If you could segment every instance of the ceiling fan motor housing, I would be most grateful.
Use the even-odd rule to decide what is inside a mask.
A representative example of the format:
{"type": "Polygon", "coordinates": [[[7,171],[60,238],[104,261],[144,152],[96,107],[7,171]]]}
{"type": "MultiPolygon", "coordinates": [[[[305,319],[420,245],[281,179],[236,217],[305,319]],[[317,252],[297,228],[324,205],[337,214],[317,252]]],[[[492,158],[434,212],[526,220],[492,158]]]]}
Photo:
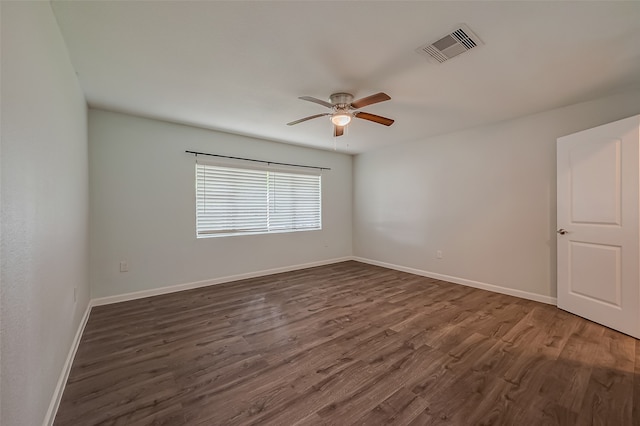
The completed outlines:
{"type": "Polygon", "coordinates": [[[354,98],[352,94],[340,92],[341,93],[335,93],[330,96],[331,103],[333,104],[335,109],[348,109],[350,105],[354,98]]]}

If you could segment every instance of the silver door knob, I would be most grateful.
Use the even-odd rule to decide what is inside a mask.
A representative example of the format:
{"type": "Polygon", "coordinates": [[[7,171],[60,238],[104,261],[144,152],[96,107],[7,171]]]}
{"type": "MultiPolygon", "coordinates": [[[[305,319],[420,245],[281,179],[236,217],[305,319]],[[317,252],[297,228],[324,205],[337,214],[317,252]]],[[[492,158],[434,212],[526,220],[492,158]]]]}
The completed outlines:
{"type": "Polygon", "coordinates": [[[557,233],[561,235],[564,235],[568,233],[568,231],[562,228],[561,228],[557,230],[557,233]]]}

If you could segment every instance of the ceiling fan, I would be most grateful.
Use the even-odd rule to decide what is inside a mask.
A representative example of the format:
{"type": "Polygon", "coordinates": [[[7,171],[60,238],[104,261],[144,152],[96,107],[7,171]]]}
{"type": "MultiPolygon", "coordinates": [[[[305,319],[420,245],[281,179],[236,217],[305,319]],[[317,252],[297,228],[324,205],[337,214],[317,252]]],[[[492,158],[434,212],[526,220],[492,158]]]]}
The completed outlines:
{"type": "Polygon", "coordinates": [[[353,117],[367,120],[387,126],[393,125],[394,120],[384,117],[357,110],[366,106],[392,99],[388,95],[382,92],[353,101],[353,94],[340,92],[330,95],[330,103],[313,97],[308,96],[298,97],[301,99],[319,104],[331,109],[332,112],[318,114],[307,117],[288,123],[289,126],[297,124],[305,121],[324,116],[330,116],[331,121],[334,125],[334,136],[342,136],[344,133],[344,127],[350,123],[353,117]]]}

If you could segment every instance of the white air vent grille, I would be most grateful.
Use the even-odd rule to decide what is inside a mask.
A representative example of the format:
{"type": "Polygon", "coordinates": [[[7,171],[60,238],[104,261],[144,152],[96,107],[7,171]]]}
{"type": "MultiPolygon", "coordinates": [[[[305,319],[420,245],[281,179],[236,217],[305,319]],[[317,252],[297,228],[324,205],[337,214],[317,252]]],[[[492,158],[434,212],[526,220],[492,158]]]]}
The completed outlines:
{"type": "Polygon", "coordinates": [[[417,49],[418,52],[426,56],[432,61],[441,63],[461,54],[480,45],[484,44],[465,24],[461,24],[453,31],[449,34],[432,43],[424,45],[417,49]]]}

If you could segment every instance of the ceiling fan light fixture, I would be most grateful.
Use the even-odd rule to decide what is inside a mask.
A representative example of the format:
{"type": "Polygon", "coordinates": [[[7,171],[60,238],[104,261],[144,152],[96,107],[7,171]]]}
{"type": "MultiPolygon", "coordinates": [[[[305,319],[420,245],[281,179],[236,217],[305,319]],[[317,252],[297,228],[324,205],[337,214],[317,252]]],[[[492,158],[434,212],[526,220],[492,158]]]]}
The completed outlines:
{"type": "Polygon", "coordinates": [[[351,119],[351,115],[349,113],[345,112],[337,112],[331,116],[331,120],[334,125],[339,126],[345,126],[350,123],[351,119]]]}

